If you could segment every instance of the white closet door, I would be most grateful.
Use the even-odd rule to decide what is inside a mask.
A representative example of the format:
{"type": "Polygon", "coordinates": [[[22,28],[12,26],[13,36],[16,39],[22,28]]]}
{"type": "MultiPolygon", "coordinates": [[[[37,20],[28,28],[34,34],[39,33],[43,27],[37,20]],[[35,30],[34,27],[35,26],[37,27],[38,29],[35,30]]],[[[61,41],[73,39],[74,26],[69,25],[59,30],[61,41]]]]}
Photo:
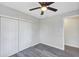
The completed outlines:
{"type": "Polygon", "coordinates": [[[18,21],[17,20],[13,20],[8,18],[1,18],[1,56],[5,56],[4,57],[13,55],[14,54],[17,52],[18,52],[18,21]]]}
{"type": "Polygon", "coordinates": [[[32,37],[32,28],[31,23],[25,22],[23,21],[19,21],[19,51],[23,50],[27,48],[31,45],[32,37]]]}
{"type": "Polygon", "coordinates": [[[1,55],[1,15],[0,17],[0,57],[1,55]]]}

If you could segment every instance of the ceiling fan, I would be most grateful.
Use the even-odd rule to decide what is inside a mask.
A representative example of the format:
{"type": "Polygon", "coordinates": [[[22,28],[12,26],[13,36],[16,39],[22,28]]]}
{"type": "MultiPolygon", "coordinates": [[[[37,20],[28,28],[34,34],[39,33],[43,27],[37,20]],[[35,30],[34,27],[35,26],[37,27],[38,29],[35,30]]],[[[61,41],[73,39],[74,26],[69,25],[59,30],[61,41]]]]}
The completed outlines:
{"type": "Polygon", "coordinates": [[[56,2],[38,2],[41,6],[42,7],[38,7],[34,8],[28,10],[32,11],[37,9],[41,9],[41,15],[45,14],[44,13],[47,9],[55,12],[59,9],[56,9],[51,7],[47,7],[50,5],[56,2]]]}

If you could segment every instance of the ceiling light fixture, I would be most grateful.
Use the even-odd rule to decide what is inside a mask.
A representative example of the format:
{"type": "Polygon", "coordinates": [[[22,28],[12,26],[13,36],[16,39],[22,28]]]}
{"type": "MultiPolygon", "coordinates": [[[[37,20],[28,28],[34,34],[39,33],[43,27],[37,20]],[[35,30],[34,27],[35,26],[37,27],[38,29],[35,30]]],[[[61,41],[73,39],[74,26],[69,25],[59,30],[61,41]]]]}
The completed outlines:
{"type": "Polygon", "coordinates": [[[41,11],[41,13],[39,14],[44,15],[44,13],[46,10],[50,10],[56,12],[58,9],[50,7],[48,6],[54,3],[56,2],[38,2],[40,5],[40,7],[36,7],[28,10],[32,11],[38,9],[42,10],[41,11]]]}
{"type": "Polygon", "coordinates": [[[48,9],[46,8],[48,7],[45,6],[41,7],[42,12],[43,11],[46,11],[48,9]]]}

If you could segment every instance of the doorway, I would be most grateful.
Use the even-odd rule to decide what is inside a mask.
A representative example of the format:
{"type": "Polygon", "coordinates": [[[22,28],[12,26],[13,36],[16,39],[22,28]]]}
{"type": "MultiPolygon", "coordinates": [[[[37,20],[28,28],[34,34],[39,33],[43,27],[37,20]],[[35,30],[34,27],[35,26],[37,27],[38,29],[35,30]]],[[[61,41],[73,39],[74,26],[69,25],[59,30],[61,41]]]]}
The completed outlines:
{"type": "Polygon", "coordinates": [[[66,51],[71,54],[75,56],[79,56],[79,16],[69,16],[68,18],[67,16],[64,20],[64,45],[65,51],[66,51]]]}

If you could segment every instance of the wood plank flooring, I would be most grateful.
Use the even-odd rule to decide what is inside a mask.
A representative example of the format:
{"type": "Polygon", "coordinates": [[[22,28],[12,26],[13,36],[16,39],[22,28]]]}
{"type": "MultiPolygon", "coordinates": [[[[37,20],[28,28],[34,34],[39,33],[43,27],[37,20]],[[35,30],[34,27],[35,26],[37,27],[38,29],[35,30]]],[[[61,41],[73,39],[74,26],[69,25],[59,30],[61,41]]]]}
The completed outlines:
{"type": "Polygon", "coordinates": [[[79,57],[79,48],[77,48],[69,46],[66,45],[65,47],[65,51],[70,54],[74,56],[75,57],[79,57]]]}
{"type": "MultiPolygon", "coordinates": [[[[66,46],[66,50],[64,51],[63,50],[59,50],[60,49],[54,48],[54,47],[50,47],[51,46],[45,45],[45,44],[41,44],[41,43],[31,47],[33,46],[22,51],[21,51],[19,53],[17,53],[9,57],[74,57],[77,56],[78,57],[79,56],[79,52],[78,55],[76,53],[74,54],[73,53],[70,53],[71,50],[72,48],[68,47],[68,46],[66,46]],[[75,54],[76,54],[76,55],[75,54]]],[[[79,51],[78,49],[77,50],[79,51]]]]}

